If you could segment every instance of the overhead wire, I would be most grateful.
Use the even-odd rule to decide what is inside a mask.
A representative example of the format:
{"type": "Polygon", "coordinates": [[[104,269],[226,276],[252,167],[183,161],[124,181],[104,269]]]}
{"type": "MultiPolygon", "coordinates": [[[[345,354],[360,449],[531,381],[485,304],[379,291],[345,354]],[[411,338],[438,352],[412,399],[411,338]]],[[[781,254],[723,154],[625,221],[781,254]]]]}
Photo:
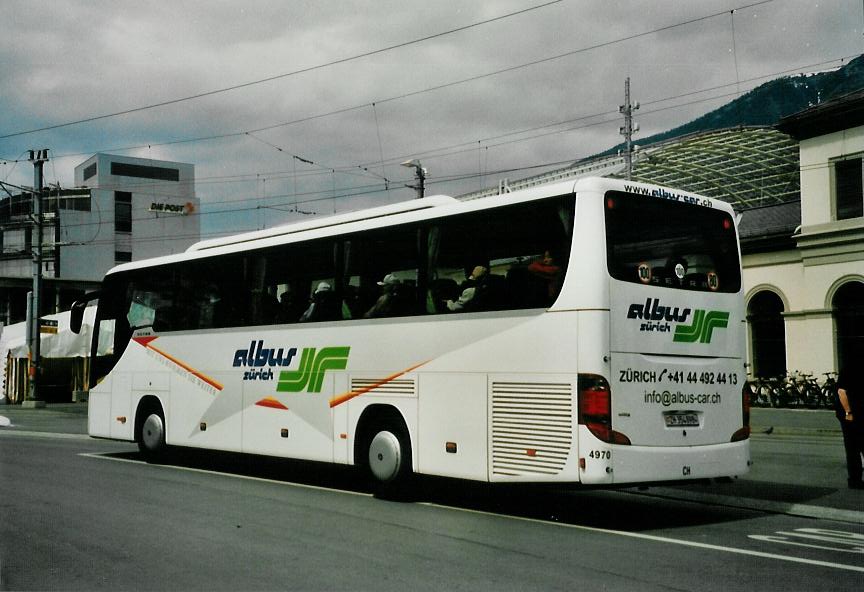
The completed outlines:
{"type": "MultiPolygon", "coordinates": [[[[466,151],[455,149],[487,142],[487,147],[495,147],[580,129],[582,125],[494,144],[488,144],[490,141],[572,123],[605,116],[617,116],[617,111],[609,110],[581,116],[548,124],[521,129],[483,138],[394,156],[384,160],[383,164],[395,163],[410,157],[433,158],[459,154],[466,151]]],[[[805,70],[847,60],[856,56],[845,56],[821,62],[798,66],[780,71],[730,83],[714,86],[642,102],[643,106],[661,103],[718,90],[742,83],[747,83],[805,70]]],[[[194,185],[249,182],[245,177],[255,178],[264,175],[271,179],[290,178],[297,174],[295,169],[294,173],[287,171],[275,171],[263,173],[242,173],[234,175],[217,175],[209,177],[199,177],[194,181],[194,185]]],[[[338,166],[314,171],[300,172],[302,176],[314,176],[328,174],[333,170],[340,172],[346,172],[353,169],[359,169],[374,176],[378,175],[367,167],[377,164],[381,164],[381,160],[355,165],[338,166]]],[[[649,111],[643,111],[646,115],[657,112],[733,96],[737,93],[725,93],[649,111]]],[[[260,139],[248,132],[243,132],[235,135],[246,135],[278,149],[279,147],[260,139]]],[[[140,184],[126,183],[122,187],[150,186],[149,182],[140,184]]],[[[79,155],[89,153],[54,155],[55,159],[79,155]]],[[[236,200],[226,200],[222,202],[208,202],[221,203],[231,202],[236,200]]],[[[612,123],[615,119],[597,123],[612,123]]]]}
{"type": "MultiPolygon", "coordinates": [[[[456,81],[437,87],[412,92],[378,101],[379,102],[384,102],[415,95],[424,92],[430,92],[437,89],[458,84],[488,76],[490,76],[517,68],[544,62],[569,54],[561,54],[561,56],[554,56],[540,61],[513,67],[508,69],[500,70],[477,77],[473,77],[469,79],[464,79],[461,81],[456,81]]],[[[608,123],[612,123],[613,119],[608,121],[601,121],[592,123],[585,126],[581,126],[573,127],[562,130],[558,130],[532,136],[528,138],[521,138],[496,144],[488,144],[486,147],[487,151],[489,147],[495,147],[515,142],[525,141],[558,133],[563,133],[577,129],[594,125],[602,125],[608,123]]],[[[292,123],[277,124],[276,126],[269,126],[265,128],[259,128],[255,130],[250,130],[229,134],[225,134],[217,136],[212,136],[205,139],[211,139],[219,137],[225,137],[243,135],[248,135],[252,138],[276,148],[277,150],[284,151],[277,146],[254,136],[252,133],[283,126],[292,123]]],[[[323,165],[320,165],[322,170],[315,172],[310,172],[310,174],[335,174],[337,170],[341,173],[345,172],[350,169],[360,169],[366,172],[374,174],[373,172],[365,168],[363,164],[358,165],[352,165],[349,167],[329,167],[324,169],[323,165]]],[[[608,111],[601,113],[586,116],[582,116],[565,122],[559,122],[529,129],[527,131],[534,131],[560,125],[563,123],[571,123],[575,121],[585,120],[594,117],[606,115],[610,115],[617,112],[608,111]]],[[[697,91],[693,91],[686,93],[653,101],[643,102],[643,105],[653,103],[672,100],[686,96],[707,92],[715,89],[722,88],[732,85],[730,83],[709,89],[704,89],[697,91]]],[[[659,111],[676,108],[683,106],[705,101],[716,100],[730,95],[721,95],[714,97],[710,97],[696,101],[689,102],[644,112],[646,114],[654,113],[659,111]]],[[[477,146],[484,141],[488,142],[496,139],[526,133],[526,130],[519,130],[484,139],[485,140],[476,140],[469,143],[473,146],[477,146]]],[[[717,13],[713,15],[708,15],[680,23],[679,23],[651,31],[654,32],[666,30],[675,26],[679,26],[720,15],[729,11],[724,11],[721,13],[717,13]]],[[[615,41],[611,41],[589,48],[585,48],[576,51],[586,51],[590,49],[633,38],[649,34],[649,32],[642,33],[615,41]]],[[[320,114],[311,118],[318,118],[332,115],[333,113],[342,112],[368,106],[368,102],[362,105],[325,114],[320,114]]],[[[762,2],[758,2],[737,8],[741,9],[766,3],[772,0],[763,0],[762,2]]],[[[458,154],[463,151],[457,151],[446,154],[440,154],[432,156],[428,156],[428,158],[441,157],[452,154],[458,154]]],[[[188,139],[186,140],[181,140],[165,143],[167,144],[196,141],[200,139],[188,139]]],[[[743,81],[737,80],[737,72],[736,71],[736,80],[735,84],[737,88],[743,81]]],[[[207,202],[210,203],[225,203],[236,200],[228,200],[225,202],[207,202]]],[[[383,166],[385,162],[382,157],[380,164],[383,166]]],[[[761,76],[750,80],[764,78],[767,76],[761,76]]],[[[394,161],[398,157],[393,157],[388,161],[394,161]]],[[[328,199],[342,196],[336,196],[334,190],[334,195],[328,199]]],[[[199,180],[207,183],[207,178],[199,180]]],[[[230,176],[227,178],[235,178],[238,176],[230,176]]],[[[224,211],[212,213],[216,214],[225,212],[224,211]]],[[[562,162],[572,162],[572,159],[562,162]]],[[[302,158],[295,155],[291,155],[297,158],[302,158]]],[[[415,154],[424,154],[424,152],[420,152],[415,154]]],[[[236,182],[244,182],[241,180],[237,180],[236,182]]],[[[235,181],[221,181],[224,182],[233,182],[235,181]]],[[[370,165],[379,163],[368,163],[370,165]]],[[[383,155],[383,150],[379,150],[383,155]]],[[[157,145],[166,145],[164,144],[154,144],[157,145]]],[[[466,145],[461,143],[459,146],[466,145]]],[[[487,172],[486,174],[495,174],[487,172]]],[[[833,62],[838,60],[830,60],[833,62]]],[[[308,120],[308,117],[303,120],[308,120]]],[[[383,177],[386,182],[386,177],[383,177]]],[[[786,72],[795,70],[793,69],[786,72]]],[[[297,178],[295,173],[294,177],[297,178]]]]}
{"type": "MultiPolygon", "coordinates": [[[[547,57],[429,87],[375,100],[372,104],[383,104],[480,80],[490,77],[538,65],[567,57],[670,30],[679,27],[715,18],[727,14],[728,9],[706,15],[590,45],[547,57]]],[[[231,138],[308,122],[370,107],[370,101],[359,104],[278,123],[245,130],[196,137],[135,146],[112,148],[113,151],[129,151],[154,146],[165,146],[231,138]]],[[[759,1],[739,6],[732,10],[742,10],[775,1],[773,0],[759,0],[759,1]]],[[[80,156],[88,153],[76,153],[56,157],[80,156]]],[[[0,139],[12,137],[0,135],[0,139]]],[[[84,120],[71,123],[84,123],[84,120]]],[[[99,116],[103,118],[110,116],[99,116]]]]}
{"type": "MultiPolygon", "coordinates": [[[[559,3],[564,0],[551,0],[544,3],[462,26],[373,50],[280,74],[248,82],[203,92],[187,96],[123,110],[111,113],[88,117],[73,121],[0,135],[0,139],[4,139],[86,123],[111,118],[198,99],[253,86],[358,60],[449,35],[523,14],[559,3]]],[[[773,0],[761,0],[767,2],[773,0]]]]}
{"type": "MultiPolygon", "coordinates": [[[[534,127],[516,130],[475,140],[403,154],[385,159],[384,164],[398,162],[410,156],[419,156],[430,158],[457,155],[466,151],[455,149],[470,146],[476,146],[478,142],[486,142],[488,147],[494,147],[576,130],[588,127],[617,121],[617,111],[608,110],[534,127]],[[584,126],[577,126],[494,144],[487,144],[491,141],[515,135],[519,135],[603,116],[616,116],[616,119],[604,120],[584,126]]],[[[855,56],[845,56],[822,62],[798,66],[777,72],[748,79],[687,92],[642,102],[643,106],[661,103],[726,88],[744,82],[750,82],[846,60],[855,56]]],[[[263,175],[271,179],[290,178],[295,174],[289,171],[272,171],[264,173],[245,173],[233,175],[220,175],[209,177],[199,177],[194,181],[194,185],[232,183],[243,183],[263,175]]],[[[374,175],[367,167],[379,163],[380,161],[340,167],[335,167],[299,173],[299,175],[307,175],[314,176],[328,174],[334,169],[340,172],[358,168],[374,175]]],[[[732,96],[737,93],[725,93],[643,112],[644,115],[732,96]]],[[[280,147],[249,134],[252,138],[284,152],[280,147]]],[[[219,203],[234,203],[236,198],[219,201],[208,201],[208,204],[219,203]]],[[[123,183],[122,188],[135,188],[137,184],[123,183]]],[[[113,186],[102,185],[102,189],[109,189],[113,186]]],[[[24,191],[30,189],[16,186],[24,191]]],[[[149,182],[139,186],[150,186],[149,182]]]]}
{"type": "MultiPolygon", "coordinates": [[[[547,132],[526,137],[495,144],[488,144],[486,148],[492,148],[511,143],[531,140],[561,133],[566,133],[600,125],[617,123],[618,119],[614,118],[547,132]]],[[[574,162],[575,158],[524,167],[515,167],[506,169],[502,171],[486,171],[483,175],[491,175],[529,170],[538,168],[558,166],[574,162]]],[[[645,111],[642,115],[649,115],[655,113],[710,100],[716,100],[736,95],[736,91],[725,94],[645,111]]],[[[427,185],[470,179],[481,175],[480,173],[472,174],[458,175],[428,179],[427,185]]],[[[223,214],[234,211],[239,212],[253,210],[262,207],[266,208],[272,206],[264,205],[196,213],[195,215],[199,216],[223,214]]],[[[208,206],[229,203],[237,203],[261,201],[260,197],[235,199],[211,200],[207,201],[208,206]]],[[[474,147],[454,150],[441,154],[427,154],[423,158],[433,158],[451,156],[473,151],[474,147]]],[[[370,193],[381,192],[380,184],[365,186],[361,186],[357,189],[369,189],[359,195],[366,195],[370,193]]],[[[584,116],[570,121],[579,121],[605,115],[617,115],[617,110],[584,116]]],[[[115,186],[102,186],[98,188],[106,190],[130,188],[128,184],[115,186]]],[[[296,204],[311,203],[334,198],[330,196],[325,198],[297,201],[296,204]]],[[[324,194],[325,190],[302,193],[295,193],[295,196],[324,194]]],[[[287,196],[281,195],[273,195],[265,199],[277,199],[287,196]]],[[[174,194],[154,192],[150,192],[156,195],[172,196],[174,194]]],[[[82,223],[68,227],[92,225],[96,223],[82,223]]],[[[667,99],[651,101],[645,104],[654,104],[667,100],[667,99]]],[[[337,197],[352,197],[353,193],[334,196],[337,197]]],[[[322,174],[331,173],[329,169],[320,171],[322,174]]],[[[533,129],[543,129],[550,126],[541,126],[533,129]]],[[[150,220],[150,218],[139,218],[138,221],[150,220]]],[[[496,137],[505,137],[510,134],[503,134],[496,137]]],[[[467,146],[467,142],[455,146],[467,146]]],[[[395,186],[401,189],[402,185],[395,186]]],[[[691,95],[695,93],[685,93],[691,95]]]]}
{"type": "MultiPolygon", "coordinates": [[[[207,215],[232,214],[256,211],[263,209],[277,209],[281,206],[290,206],[294,203],[301,204],[310,204],[332,200],[334,196],[330,194],[330,190],[311,191],[300,195],[314,195],[329,194],[325,196],[306,199],[293,202],[287,201],[281,203],[266,205],[252,205],[239,208],[234,208],[205,212],[197,212],[185,215],[199,218],[207,215]]],[[[494,175],[507,174],[547,167],[558,166],[572,162],[572,158],[561,161],[541,163],[527,166],[500,169],[485,173],[494,175]]],[[[360,190],[343,193],[334,197],[340,198],[352,198],[366,196],[382,192],[377,184],[373,186],[354,188],[360,190]]],[[[427,184],[433,185],[473,178],[477,173],[472,173],[433,180],[427,184]]],[[[99,224],[99,222],[84,222],[63,226],[66,228],[85,227],[99,224]]],[[[141,222],[156,221],[148,216],[147,218],[132,218],[131,222],[141,222]]],[[[283,198],[291,198],[291,195],[273,195],[268,199],[283,198]]],[[[104,240],[106,244],[115,242],[113,237],[104,240]]],[[[155,237],[147,240],[165,240],[165,237],[155,237]]],[[[100,244],[98,240],[87,244],[100,244]]],[[[223,234],[233,234],[230,231],[223,234]]]]}

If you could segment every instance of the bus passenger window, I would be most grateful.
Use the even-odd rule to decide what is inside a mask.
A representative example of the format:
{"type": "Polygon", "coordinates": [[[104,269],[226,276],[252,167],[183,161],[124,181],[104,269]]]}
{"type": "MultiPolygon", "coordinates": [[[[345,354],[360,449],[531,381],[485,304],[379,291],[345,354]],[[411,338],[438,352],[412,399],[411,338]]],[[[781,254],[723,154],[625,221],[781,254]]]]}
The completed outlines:
{"type": "Polygon", "coordinates": [[[387,318],[409,316],[419,313],[423,308],[418,300],[419,261],[418,250],[421,232],[416,225],[404,225],[382,231],[374,230],[351,235],[343,242],[342,277],[341,287],[350,318],[387,318]]]}
{"type": "Polygon", "coordinates": [[[285,285],[279,286],[277,290],[278,296],[278,306],[276,314],[276,323],[297,323],[306,309],[308,303],[303,293],[302,282],[295,281],[285,285]]]}
{"type": "Polygon", "coordinates": [[[330,282],[324,281],[319,281],[315,290],[310,298],[308,307],[298,321],[303,322],[332,321],[342,319],[342,311],[341,302],[334,291],[330,282]]]}
{"type": "Polygon", "coordinates": [[[376,282],[379,295],[375,301],[362,316],[366,318],[376,318],[406,316],[413,315],[416,308],[416,270],[406,270],[386,274],[380,281],[376,282]]]}
{"type": "Polygon", "coordinates": [[[448,277],[431,280],[429,283],[429,312],[433,314],[447,312],[446,302],[449,300],[454,300],[458,299],[460,293],[458,284],[456,280],[448,277]]]}
{"type": "Polygon", "coordinates": [[[442,219],[428,231],[428,285],[430,298],[427,310],[432,313],[460,311],[469,312],[509,310],[550,307],[557,298],[562,288],[569,257],[573,216],[572,197],[564,196],[560,199],[541,203],[513,204],[490,211],[473,212],[442,219]],[[442,297],[441,290],[452,281],[461,282],[467,277],[466,284],[460,287],[458,295],[442,297]],[[475,276],[472,272],[477,265],[485,268],[485,272],[475,276]],[[463,265],[468,265],[463,275],[463,265]]]}
{"type": "Polygon", "coordinates": [[[551,305],[557,297],[561,289],[563,278],[562,270],[556,258],[550,250],[546,250],[542,257],[529,264],[527,269],[534,277],[543,281],[546,285],[546,296],[543,300],[545,305],[551,305]]]}
{"type": "Polygon", "coordinates": [[[461,287],[461,293],[457,300],[447,300],[446,305],[447,309],[452,312],[464,312],[484,310],[488,309],[489,293],[489,283],[488,268],[482,265],[477,265],[473,269],[461,287]]]}

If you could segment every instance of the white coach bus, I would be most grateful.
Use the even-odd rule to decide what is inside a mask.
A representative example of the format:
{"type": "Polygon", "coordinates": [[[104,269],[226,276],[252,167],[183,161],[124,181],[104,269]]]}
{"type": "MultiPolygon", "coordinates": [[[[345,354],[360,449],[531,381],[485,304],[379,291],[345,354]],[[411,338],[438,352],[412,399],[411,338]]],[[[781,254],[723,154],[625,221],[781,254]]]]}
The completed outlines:
{"type": "Polygon", "coordinates": [[[744,331],[740,257],[734,212],[728,204],[688,193],[637,183],[594,177],[465,202],[439,196],[198,243],[182,254],[123,264],[108,272],[99,293],[93,352],[112,352],[94,359],[89,404],[89,435],[137,442],[144,456],[159,457],[172,445],[358,465],[384,488],[417,473],[494,482],[555,482],[606,485],[733,476],[746,473],[749,463],[749,402],[744,394],[744,331]],[[109,333],[114,343],[97,343],[109,333]]]}

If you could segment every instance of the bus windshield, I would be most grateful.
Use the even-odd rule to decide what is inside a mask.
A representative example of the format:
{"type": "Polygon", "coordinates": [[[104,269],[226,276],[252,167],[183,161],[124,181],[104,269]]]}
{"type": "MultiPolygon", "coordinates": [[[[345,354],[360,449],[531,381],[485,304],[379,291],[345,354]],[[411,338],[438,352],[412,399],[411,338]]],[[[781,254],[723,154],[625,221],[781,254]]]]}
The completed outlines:
{"type": "Polygon", "coordinates": [[[738,293],[741,283],[737,241],[734,222],[728,213],[701,205],[690,204],[615,191],[606,193],[605,205],[607,264],[610,275],[616,279],[632,283],[697,291],[738,293]]]}

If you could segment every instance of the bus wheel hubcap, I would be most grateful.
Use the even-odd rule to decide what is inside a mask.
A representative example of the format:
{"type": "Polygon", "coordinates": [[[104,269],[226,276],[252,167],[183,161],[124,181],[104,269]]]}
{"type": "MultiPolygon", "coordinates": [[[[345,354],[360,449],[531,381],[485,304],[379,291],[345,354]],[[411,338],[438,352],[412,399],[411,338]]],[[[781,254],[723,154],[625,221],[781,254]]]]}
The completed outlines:
{"type": "Polygon", "coordinates": [[[371,440],[369,451],[369,464],[371,472],[379,481],[386,482],[392,480],[398,473],[401,467],[402,453],[399,439],[393,433],[386,431],[381,431],[371,440]]]}
{"type": "Polygon", "coordinates": [[[151,414],[146,419],[142,427],[142,442],[148,450],[154,450],[158,449],[163,441],[163,433],[164,431],[162,418],[155,414],[151,414]]]}

